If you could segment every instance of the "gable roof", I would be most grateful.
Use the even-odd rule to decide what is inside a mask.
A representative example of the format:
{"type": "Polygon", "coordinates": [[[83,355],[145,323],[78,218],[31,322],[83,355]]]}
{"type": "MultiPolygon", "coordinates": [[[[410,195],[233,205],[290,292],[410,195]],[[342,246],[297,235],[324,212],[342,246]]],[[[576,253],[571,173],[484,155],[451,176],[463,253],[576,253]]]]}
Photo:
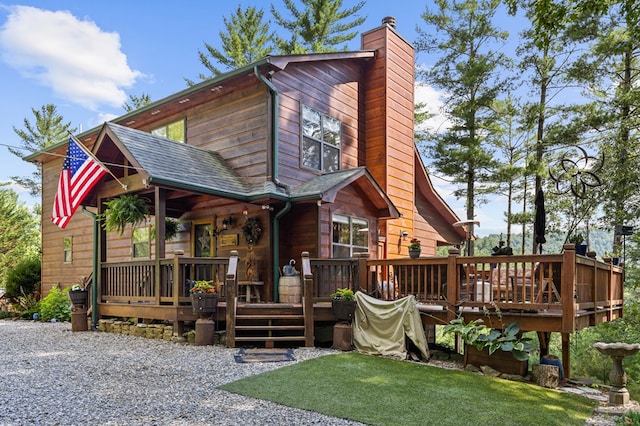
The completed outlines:
{"type": "Polygon", "coordinates": [[[399,212],[365,167],[343,170],[318,176],[294,188],[289,189],[269,182],[259,185],[250,185],[217,153],[182,143],[169,140],[149,133],[112,123],[105,123],[98,135],[93,151],[100,161],[107,156],[112,168],[117,168],[115,162],[129,163],[146,185],[152,185],[227,198],[247,202],[252,202],[266,199],[296,202],[314,201],[333,202],[338,192],[349,185],[355,185],[366,194],[368,199],[378,210],[380,217],[399,217],[399,212]],[[112,147],[116,148],[122,156],[119,160],[111,161],[117,157],[112,147]]]}

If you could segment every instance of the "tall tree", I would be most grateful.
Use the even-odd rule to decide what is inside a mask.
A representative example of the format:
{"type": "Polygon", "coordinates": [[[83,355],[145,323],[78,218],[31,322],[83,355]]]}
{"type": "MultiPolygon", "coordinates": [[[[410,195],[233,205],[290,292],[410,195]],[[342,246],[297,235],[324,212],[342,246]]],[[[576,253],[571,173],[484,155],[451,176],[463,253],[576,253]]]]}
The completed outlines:
{"type": "Polygon", "coordinates": [[[38,227],[38,220],[26,207],[18,202],[18,196],[13,190],[4,188],[0,184],[0,229],[3,229],[0,233],[0,284],[4,283],[5,276],[6,272],[16,266],[22,259],[38,255],[40,250],[40,235],[38,227]]]}
{"type": "Polygon", "coordinates": [[[282,54],[295,54],[332,52],[340,50],[346,50],[346,43],[356,37],[358,31],[349,31],[362,24],[366,20],[366,16],[358,16],[358,12],[364,7],[366,1],[361,1],[351,8],[342,9],[343,0],[300,0],[305,9],[300,10],[292,0],[283,0],[284,5],[293,18],[289,19],[279,12],[275,6],[271,4],[271,11],[276,22],[291,34],[289,39],[277,37],[276,44],[282,54]],[[351,21],[344,22],[348,19],[354,17],[351,21]],[[342,49],[337,46],[343,44],[342,49]]]}
{"type": "MultiPolygon", "coordinates": [[[[494,191],[490,177],[498,164],[486,141],[487,130],[496,118],[492,108],[499,94],[508,88],[508,82],[502,71],[509,66],[509,60],[498,50],[492,50],[496,43],[503,43],[508,34],[495,28],[491,22],[500,4],[500,0],[463,0],[459,1],[435,0],[436,11],[431,12],[428,7],[422,18],[433,31],[426,31],[419,28],[418,50],[437,55],[436,63],[422,74],[428,82],[446,93],[445,112],[453,125],[448,130],[439,134],[423,148],[432,160],[432,165],[441,173],[452,177],[459,187],[454,193],[459,198],[465,197],[467,220],[475,220],[475,204],[483,200],[483,195],[494,191]]],[[[467,253],[474,254],[472,241],[467,253]]],[[[474,232],[472,223],[467,231],[474,232]]]]}
{"type": "MultiPolygon", "coordinates": [[[[263,22],[264,10],[253,7],[248,7],[243,10],[239,5],[234,14],[229,18],[223,18],[226,30],[218,32],[222,43],[222,51],[205,42],[205,50],[198,51],[200,61],[210,73],[209,75],[201,73],[198,77],[203,81],[214,77],[232,69],[239,68],[270,54],[273,50],[269,43],[274,38],[274,34],[269,31],[269,22],[263,22]],[[218,68],[215,64],[219,64],[223,68],[218,68]]],[[[185,78],[188,85],[194,85],[193,81],[185,78]]]]}
{"type": "MultiPolygon", "coordinates": [[[[22,148],[8,148],[11,153],[22,159],[31,154],[40,151],[49,146],[63,141],[69,137],[67,132],[73,132],[77,129],[71,127],[71,122],[64,123],[62,116],[57,113],[56,106],[52,104],[43,105],[39,110],[31,108],[36,122],[32,122],[26,118],[23,120],[24,129],[19,129],[13,125],[14,132],[20,137],[22,148]]],[[[36,196],[41,193],[41,168],[38,166],[31,176],[24,177],[12,176],[11,179],[18,184],[29,190],[30,194],[36,196]]]]}
{"type": "MultiPolygon", "coordinates": [[[[583,121],[591,125],[600,148],[605,154],[605,175],[603,193],[608,194],[604,204],[603,222],[609,226],[628,224],[637,221],[640,216],[640,161],[640,109],[640,44],[639,33],[640,21],[636,0],[619,0],[612,4],[608,14],[600,21],[599,36],[592,45],[592,49],[575,68],[574,76],[585,84],[593,101],[592,108],[586,109],[583,121]]],[[[614,251],[621,252],[621,237],[616,235],[614,241],[614,251]]]]}

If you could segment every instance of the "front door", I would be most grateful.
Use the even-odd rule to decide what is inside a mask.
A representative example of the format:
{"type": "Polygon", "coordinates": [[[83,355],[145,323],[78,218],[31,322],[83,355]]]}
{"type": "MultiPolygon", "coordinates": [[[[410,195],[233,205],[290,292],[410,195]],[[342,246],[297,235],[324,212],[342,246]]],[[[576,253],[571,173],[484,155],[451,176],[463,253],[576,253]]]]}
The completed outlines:
{"type": "MultiPolygon", "coordinates": [[[[192,240],[192,252],[194,257],[214,257],[216,254],[216,248],[215,241],[213,220],[194,221],[192,240]]],[[[212,280],[212,268],[204,265],[196,265],[193,279],[198,280],[204,280],[208,281],[212,280]]]]}

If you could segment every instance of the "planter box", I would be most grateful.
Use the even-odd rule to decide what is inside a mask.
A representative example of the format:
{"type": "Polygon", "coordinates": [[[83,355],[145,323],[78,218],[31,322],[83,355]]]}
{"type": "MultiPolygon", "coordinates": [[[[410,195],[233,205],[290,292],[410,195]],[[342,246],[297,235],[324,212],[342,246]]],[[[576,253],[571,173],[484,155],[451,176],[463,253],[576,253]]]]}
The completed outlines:
{"type": "Polygon", "coordinates": [[[341,321],[351,321],[353,318],[355,312],[356,302],[355,300],[337,300],[335,298],[332,302],[332,312],[335,318],[341,321]]]}
{"type": "Polygon", "coordinates": [[[218,293],[193,293],[191,296],[193,312],[198,315],[213,314],[217,311],[218,297],[218,293]]]}
{"type": "Polygon", "coordinates": [[[512,353],[499,350],[495,351],[492,355],[488,355],[488,350],[480,351],[474,347],[470,346],[465,346],[464,361],[464,365],[470,364],[479,367],[485,365],[503,373],[512,374],[516,374],[522,376],[526,376],[528,373],[528,361],[520,361],[513,357],[512,353]]]}
{"type": "Polygon", "coordinates": [[[87,306],[88,304],[88,291],[86,290],[73,290],[68,293],[72,304],[76,307],[87,306]]]}

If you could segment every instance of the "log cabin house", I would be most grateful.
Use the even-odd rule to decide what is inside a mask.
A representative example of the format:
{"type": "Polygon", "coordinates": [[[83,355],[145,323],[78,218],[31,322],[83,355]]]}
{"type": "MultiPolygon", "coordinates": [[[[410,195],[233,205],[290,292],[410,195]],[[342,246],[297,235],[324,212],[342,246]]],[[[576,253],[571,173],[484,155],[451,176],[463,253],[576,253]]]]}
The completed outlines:
{"type": "MultiPolygon", "coordinates": [[[[414,48],[395,31],[392,21],[384,21],[381,26],[363,34],[361,51],[268,57],[189,88],[117,118],[76,137],[110,170],[85,198],[83,212],[78,211],[64,230],[42,215],[42,290],[45,295],[52,286],[68,287],[94,274],[92,318],[108,317],[143,318],[171,322],[177,334],[198,317],[192,312],[188,284],[193,280],[215,281],[222,296],[215,319],[226,327],[229,347],[241,341],[300,341],[313,346],[317,328],[333,322],[328,296],[340,286],[393,298],[414,294],[424,307],[423,323],[440,325],[466,309],[470,320],[488,302],[512,312],[528,331],[571,333],[581,327],[616,318],[622,313],[621,269],[592,260],[593,277],[584,280],[584,299],[577,308],[573,302],[578,260],[570,249],[565,255],[503,259],[459,257],[454,249],[448,257],[435,257],[438,245],[457,246],[467,238],[463,228],[453,226],[459,219],[434,189],[414,143],[414,48]],[[127,193],[147,199],[151,213],[148,223],[126,229],[122,235],[104,230],[95,217],[104,212],[104,202],[127,193]],[[281,267],[294,258],[302,274],[302,303],[280,303],[281,267]],[[422,241],[422,259],[409,259],[407,247],[412,236],[422,241]],[[180,224],[176,238],[165,241],[164,219],[175,218],[180,224]],[[501,275],[494,279],[477,273],[491,263],[501,275]],[[243,232],[248,223],[261,230],[252,236],[243,232]],[[518,276],[529,270],[529,287],[518,276]]],[[[44,209],[52,205],[67,144],[63,142],[28,158],[42,165],[44,209]]]]}

